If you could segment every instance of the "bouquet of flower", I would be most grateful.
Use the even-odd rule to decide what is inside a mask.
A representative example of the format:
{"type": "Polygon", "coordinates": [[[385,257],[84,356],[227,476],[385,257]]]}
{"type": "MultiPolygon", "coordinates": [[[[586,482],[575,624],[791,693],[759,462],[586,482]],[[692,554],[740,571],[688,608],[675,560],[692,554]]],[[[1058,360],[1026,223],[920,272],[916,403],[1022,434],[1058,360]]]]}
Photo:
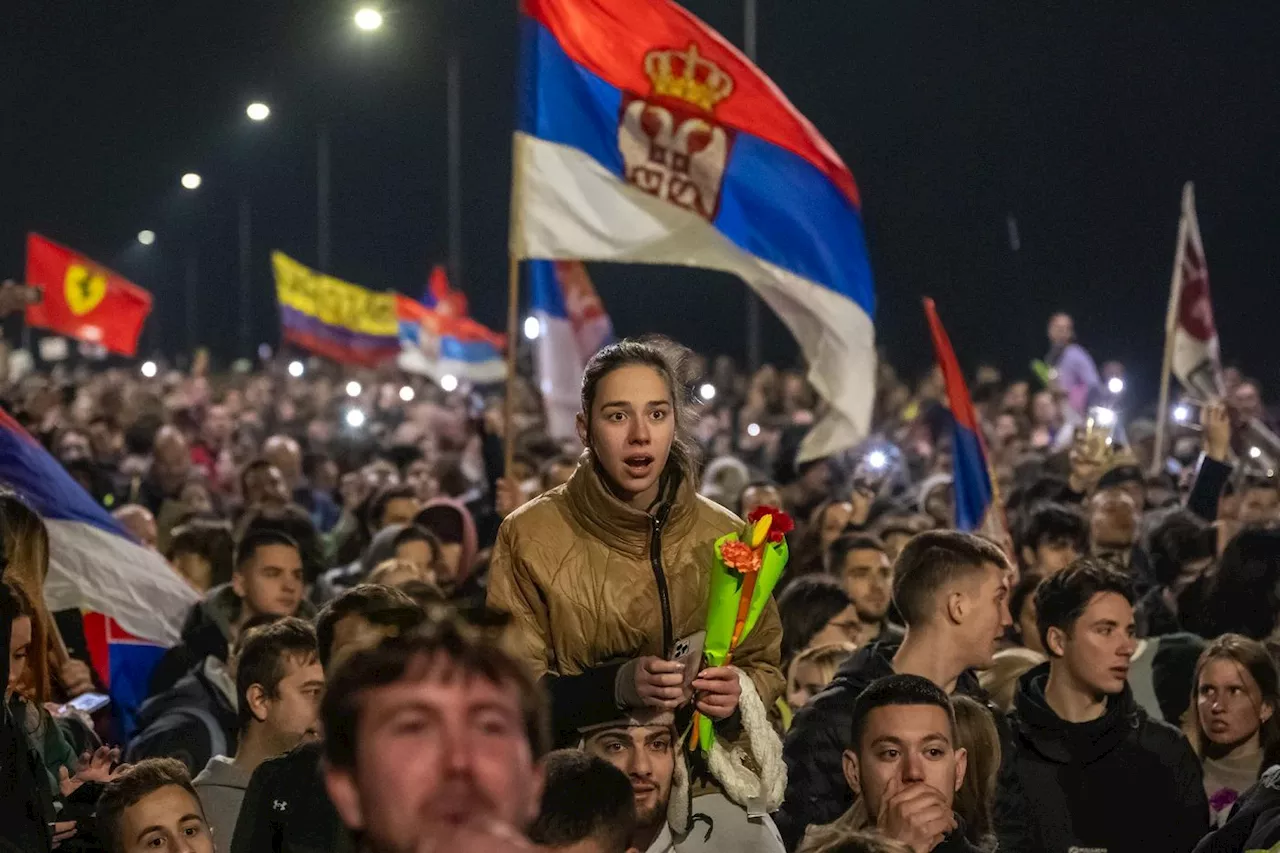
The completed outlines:
{"type": "MultiPolygon", "coordinates": [[[[730,666],[735,651],[756,625],[786,565],[788,552],[784,535],[795,527],[789,515],[774,507],[762,506],[749,514],[746,529],[722,537],[716,541],[710,581],[709,602],[704,656],[708,667],[730,666]]],[[[713,736],[711,719],[695,713],[693,734],[690,739],[690,749],[701,747],[705,754],[710,748],[713,736]]]]}

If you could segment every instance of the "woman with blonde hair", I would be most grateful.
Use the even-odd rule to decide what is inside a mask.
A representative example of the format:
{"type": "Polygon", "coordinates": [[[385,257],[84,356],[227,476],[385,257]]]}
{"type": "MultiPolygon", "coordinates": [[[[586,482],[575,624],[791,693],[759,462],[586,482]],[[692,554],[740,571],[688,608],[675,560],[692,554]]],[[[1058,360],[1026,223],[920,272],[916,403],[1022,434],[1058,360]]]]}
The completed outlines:
{"type": "Polygon", "coordinates": [[[967,764],[962,785],[955,795],[954,810],[965,820],[964,835],[968,841],[981,850],[994,850],[995,841],[992,811],[1002,753],[999,732],[991,710],[981,703],[967,696],[956,694],[950,698],[956,717],[956,745],[965,749],[967,754],[967,764]]]}
{"type": "Polygon", "coordinates": [[[1211,824],[1216,827],[1222,823],[1239,796],[1257,780],[1262,770],[1280,761],[1280,722],[1275,714],[1280,708],[1280,673],[1274,660],[1261,642],[1236,634],[1224,634],[1210,643],[1198,660],[1193,680],[1192,709],[1188,714],[1184,727],[1193,749],[1201,759],[1205,790],[1209,800],[1211,824]]]}

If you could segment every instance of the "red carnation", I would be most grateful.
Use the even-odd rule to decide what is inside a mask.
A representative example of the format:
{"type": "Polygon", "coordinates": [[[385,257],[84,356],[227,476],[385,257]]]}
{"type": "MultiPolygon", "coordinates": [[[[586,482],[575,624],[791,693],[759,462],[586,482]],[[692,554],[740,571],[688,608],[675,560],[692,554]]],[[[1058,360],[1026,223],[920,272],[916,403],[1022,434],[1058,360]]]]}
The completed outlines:
{"type": "Polygon", "coordinates": [[[785,512],[775,506],[761,505],[749,514],[747,520],[750,524],[754,524],[767,514],[773,517],[768,535],[768,541],[776,543],[782,542],[785,534],[791,532],[795,527],[793,519],[785,512]]]}

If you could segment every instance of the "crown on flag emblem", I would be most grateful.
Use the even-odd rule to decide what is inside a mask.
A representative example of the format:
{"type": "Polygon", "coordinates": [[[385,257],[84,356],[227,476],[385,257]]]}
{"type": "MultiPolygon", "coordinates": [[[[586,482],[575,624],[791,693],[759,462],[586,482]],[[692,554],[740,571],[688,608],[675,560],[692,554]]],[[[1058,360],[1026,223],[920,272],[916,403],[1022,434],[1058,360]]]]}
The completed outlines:
{"type": "Polygon", "coordinates": [[[728,97],[734,90],[734,80],[715,63],[702,57],[695,43],[691,43],[685,51],[671,49],[655,50],[645,54],[644,69],[651,82],[653,95],[678,99],[690,103],[707,112],[711,112],[716,104],[728,97]]]}

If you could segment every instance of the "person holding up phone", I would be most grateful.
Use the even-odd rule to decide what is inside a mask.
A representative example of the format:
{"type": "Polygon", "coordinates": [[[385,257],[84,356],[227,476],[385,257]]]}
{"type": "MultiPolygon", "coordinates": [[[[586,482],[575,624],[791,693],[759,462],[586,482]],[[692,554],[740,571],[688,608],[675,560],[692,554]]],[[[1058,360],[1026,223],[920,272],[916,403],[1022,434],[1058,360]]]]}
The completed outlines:
{"type": "Polygon", "coordinates": [[[487,604],[513,614],[508,644],[548,686],[558,745],[577,743],[579,728],[616,718],[620,709],[697,710],[715,721],[720,735],[739,734],[742,703],[760,703],[760,720],[784,688],[778,657],[782,630],[774,602],[735,654],[732,667],[702,668],[700,657],[675,660],[678,643],[705,630],[714,542],[743,525],[733,514],[697,494],[692,458],[685,437],[690,426],[680,360],[669,341],[624,341],[599,351],[586,366],[577,431],[587,450],[567,483],[520,507],[503,522],[493,554],[487,604]]]}

